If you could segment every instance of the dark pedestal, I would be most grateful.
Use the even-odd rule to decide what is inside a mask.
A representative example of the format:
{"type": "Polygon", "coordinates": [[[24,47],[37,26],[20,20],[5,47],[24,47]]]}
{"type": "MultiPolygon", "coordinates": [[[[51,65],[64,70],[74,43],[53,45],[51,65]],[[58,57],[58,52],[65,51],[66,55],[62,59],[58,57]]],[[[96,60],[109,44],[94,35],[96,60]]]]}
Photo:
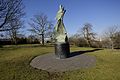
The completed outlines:
{"type": "Polygon", "coordinates": [[[55,43],[55,54],[57,59],[64,59],[69,57],[70,51],[69,43],[55,43]]]}

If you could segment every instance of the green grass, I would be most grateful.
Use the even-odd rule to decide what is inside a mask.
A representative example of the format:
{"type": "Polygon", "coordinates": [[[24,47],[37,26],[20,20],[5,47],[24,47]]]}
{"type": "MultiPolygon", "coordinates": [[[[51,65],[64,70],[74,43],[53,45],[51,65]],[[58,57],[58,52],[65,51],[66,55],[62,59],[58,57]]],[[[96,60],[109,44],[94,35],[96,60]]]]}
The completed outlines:
{"type": "MultiPolygon", "coordinates": [[[[111,49],[97,50],[99,51],[84,53],[87,55],[95,56],[96,58],[96,66],[95,66],[91,68],[84,69],[80,69],[72,71],[63,72],[55,73],[50,73],[46,71],[36,69],[32,68],[29,64],[32,59],[36,56],[48,53],[52,53],[54,50],[54,48],[49,46],[41,47],[27,47],[21,48],[14,46],[10,47],[6,46],[4,48],[0,48],[0,80],[120,80],[120,50],[109,50],[111,49]]],[[[72,46],[71,51],[82,51],[91,50],[94,48],[87,48],[73,47],[72,46]]],[[[30,46],[32,45],[28,45],[26,46],[30,46]]]]}

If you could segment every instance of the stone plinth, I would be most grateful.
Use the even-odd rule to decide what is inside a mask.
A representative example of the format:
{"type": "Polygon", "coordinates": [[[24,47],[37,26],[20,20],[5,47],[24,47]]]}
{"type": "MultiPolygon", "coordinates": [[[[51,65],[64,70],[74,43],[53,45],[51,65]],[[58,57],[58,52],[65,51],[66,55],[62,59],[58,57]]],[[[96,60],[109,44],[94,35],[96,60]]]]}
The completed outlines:
{"type": "Polygon", "coordinates": [[[69,43],[55,43],[55,54],[57,59],[64,59],[69,57],[70,51],[69,47],[69,43]]]}

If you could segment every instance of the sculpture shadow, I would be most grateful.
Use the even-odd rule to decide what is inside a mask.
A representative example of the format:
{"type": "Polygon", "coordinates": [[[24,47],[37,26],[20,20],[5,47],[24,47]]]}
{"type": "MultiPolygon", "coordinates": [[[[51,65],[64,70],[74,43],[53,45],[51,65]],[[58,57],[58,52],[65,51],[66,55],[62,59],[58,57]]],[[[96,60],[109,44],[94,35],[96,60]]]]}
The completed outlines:
{"type": "Polygon", "coordinates": [[[99,51],[100,50],[104,50],[102,49],[95,49],[91,50],[79,51],[71,52],[69,56],[69,58],[72,57],[86,53],[91,52],[99,51]]]}

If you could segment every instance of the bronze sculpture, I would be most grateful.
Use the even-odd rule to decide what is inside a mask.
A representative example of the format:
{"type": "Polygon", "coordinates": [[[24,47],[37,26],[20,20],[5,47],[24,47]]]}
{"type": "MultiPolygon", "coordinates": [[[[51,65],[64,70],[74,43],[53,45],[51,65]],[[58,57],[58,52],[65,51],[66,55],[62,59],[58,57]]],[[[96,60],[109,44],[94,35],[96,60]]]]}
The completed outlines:
{"type": "Polygon", "coordinates": [[[66,11],[62,5],[60,5],[59,10],[57,13],[56,20],[57,20],[57,24],[56,24],[54,29],[55,41],[55,51],[56,57],[61,59],[66,58],[68,57],[70,52],[69,48],[69,44],[66,30],[63,22],[63,18],[66,11]]]}

